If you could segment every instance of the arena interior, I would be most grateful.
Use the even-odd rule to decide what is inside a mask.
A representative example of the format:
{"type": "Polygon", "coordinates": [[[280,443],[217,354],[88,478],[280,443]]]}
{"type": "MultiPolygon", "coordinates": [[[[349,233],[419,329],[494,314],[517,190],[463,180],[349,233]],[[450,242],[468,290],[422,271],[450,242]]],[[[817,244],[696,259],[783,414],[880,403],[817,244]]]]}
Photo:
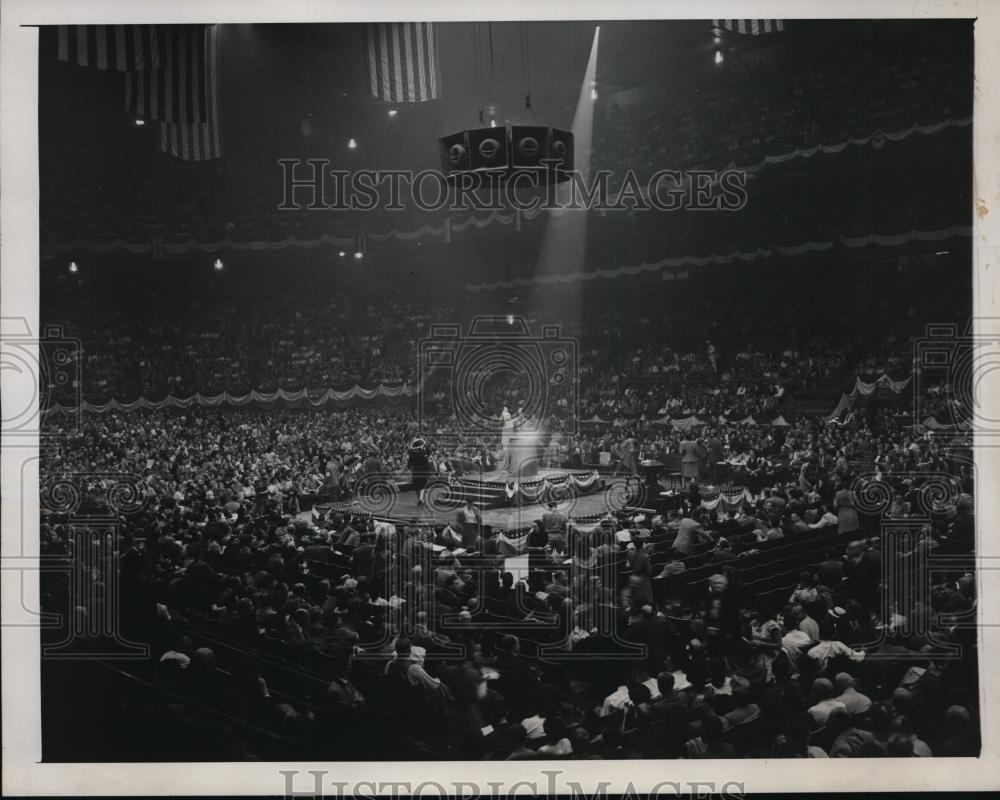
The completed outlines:
{"type": "Polygon", "coordinates": [[[129,47],[101,28],[42,29],[39,57],[41,317],[52,358],[40,388],[46,409],[41,452],[42,609],[53,615],[42,636],[43,747],[46,761],[429,760],[977,756],[980,745],[973,466],[968,373],[961,366],[972,310],[972,22],[966,21],[691,20],[638,22],[443,23],[411,26],[427,47],[402,96],[371,53],[406,58],[382,29],[358,25],[226,25],[127,32],[129,47]],[[329,209],[288,207],[285,160],[325,159],[333,170],[435,170],[454,152],[438,141],[461,131],[508,131],[514,125],[573,133],[573,168],[591,176],[606,169],[612,194],[664,171],[739,173],[745,196],[738,208],[637,208],[638,200],[593,210],[407,208],[329,209]],[[203,59],[203,95],[163,100],[181,52],[203,59]]]}

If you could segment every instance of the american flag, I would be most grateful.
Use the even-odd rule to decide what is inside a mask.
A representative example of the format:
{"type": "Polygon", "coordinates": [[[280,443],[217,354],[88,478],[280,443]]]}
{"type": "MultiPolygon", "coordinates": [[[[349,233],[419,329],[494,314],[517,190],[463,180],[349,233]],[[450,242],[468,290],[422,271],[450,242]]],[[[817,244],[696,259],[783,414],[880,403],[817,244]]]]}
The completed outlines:
{"type": "Polygon", "coordinates": [[[57,53],[59,60],[97,69],[120,71],[140,70],[159,67],[160,52],[158,47],[156,27],[147,25],[91,25],[87,26],[57,26],[57,53]]]}
{"type": "Polygon", "coordinates": [[[209,111],[209,96],[214,90],[216,73],[217,43],[216,26],[192,25],[158,26],[158,45],[160,53],[160,68],[146,69],[129,72],[126,77],[126,109],[138,116],[166,122],[187,123],[206,121],[209,111]]]}
{"type": "Polygon", "coordinates": [[[136,115],[159,121],[158,147],[162,152],[188,161],[202,161],[221,157],[222,149],[218,94],[219,43],[217,26],[188,25],[184,26],[161,26],[159,38],[163,68],[131,72],[126,75],[126,108],[136,115]]]}
{"type": "Polygon", "coordinates": [[[780,19],[713,19],[714,27],[741,34],[758,35],[780,31],[784,31],[784,21],[780,19]]]}
{"type": "Polygon", "coordinates": [[[221,157],[221,137],[218,124],[204,123],[170,123],[160,122],[159,149],[165,153],[188,161],[201,161],[221,157]]]}
{"type": "Polygon", "coordinates": [[[438,63],[436,30],[434,23],[380,23],[365,25],[365,58],[369,92],[374,97],[391,102],[419,102],[437,99],[439,95],[440,79],[438,63]]]}

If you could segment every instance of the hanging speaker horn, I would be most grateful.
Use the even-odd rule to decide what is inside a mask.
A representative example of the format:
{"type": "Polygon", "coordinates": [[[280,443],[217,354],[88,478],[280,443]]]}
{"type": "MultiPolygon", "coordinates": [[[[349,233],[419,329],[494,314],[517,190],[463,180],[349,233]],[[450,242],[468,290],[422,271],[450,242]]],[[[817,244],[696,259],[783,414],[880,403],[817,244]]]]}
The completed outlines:
{"type": "Polygon", "coordinates": [[[470,167],[468,133],[464,131],[439,139],[439,145],[442,167],[445,176],[455,172],[466,172],[470,167]]]}
{"type": "Polygon", "coordinates": [[[441,138],[439,142],[442,170],[450,182],[457,182],[459,176],[467,174],[498,176],[505,179],[515,173],[534,172],[539,185],[567,180],[573,168],[573,135],[570,131],[542,126],[522,126],[480,128],[460,132],[441,138]]]}
{"type": "Polygon", "coordinates": [[[487,127],[468,131],[468,138],[470,150],[470,165],[472,170],[506,170],[509,165],[509,133],[507,127],[487,127]]]}

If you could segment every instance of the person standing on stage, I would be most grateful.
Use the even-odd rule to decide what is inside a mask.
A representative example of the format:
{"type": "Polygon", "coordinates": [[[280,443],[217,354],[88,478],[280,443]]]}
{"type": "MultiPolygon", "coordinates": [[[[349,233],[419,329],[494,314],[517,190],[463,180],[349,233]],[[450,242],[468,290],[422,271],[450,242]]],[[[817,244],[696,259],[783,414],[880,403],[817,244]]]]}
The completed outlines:
{"type": "Polygon", "coordinates": [[[505,405],[500,416],[502,424],[501,439],[502,459],[501,469],[508,474],[514,470],[513,443],[516,422],[514,417],[505,405]]]}
{"type": "Polygon", "coordinates": [[[709,434],[707,442],[707,452],[709,472],[710,478],[714,484],[724,476],[719,464],[725,460],[725,451],[723,442],[716,431],[712,430],[709,434]]]}
{"type": "Polygon", "coordinates": [[[697,440],[689,436],[680,442],[679,446],[682,454],[681,465],[682,478],[685,482],[689,483],[698,479],[699,475],[699,463],[703,450],[703,448],[697,440]]]}
{"type": "Polygon", "coordinates": [[[638,444],[632,432],[629,432],[621,446],[621,467],[625,469],[630,475],[639,475],[638,460],[638,444]]]}
{"type": "Polygon", "coordinates": [[[411,443],[408,456],[408,466],[411,471],[411,480],[417,495],[417,506],[424,506],[424,494],[431,470],[429,457],[424,439],[418,438],[411,443]]]}

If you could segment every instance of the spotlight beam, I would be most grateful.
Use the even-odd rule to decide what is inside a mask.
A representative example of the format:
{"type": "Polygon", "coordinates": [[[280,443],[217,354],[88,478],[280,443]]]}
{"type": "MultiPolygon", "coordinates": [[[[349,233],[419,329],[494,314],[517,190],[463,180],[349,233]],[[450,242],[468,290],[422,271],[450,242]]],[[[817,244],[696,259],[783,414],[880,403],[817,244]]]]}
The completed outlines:
{"type": "MultiPolygon", "coordinates": [[[[535,271],[536,276],[550,276],[557,273],[573,272],[582,269],[585,261],[588,214],[586,209],[560,209],[548,211],[546,226],[535,271]]],[[[581,83],[572,126],[574,136],[575,160],[574,167],[586,185],[590,179],[594,108],[597,97],[595,90],[600,26],[595,29],[588,62],[581,83]]],[[[582,282],[572,283],[557,283],[559,294],[558,303],[553,303],[551,295],[543,299],[538,288],[531,290],[527,299],[528,319],[563,323],[571,328],[582,323],[582,282]]],[[[570,200],[572,189],[571,182],[563,182],[556,187],[556,196],[561,206],[570,200]]]]}

